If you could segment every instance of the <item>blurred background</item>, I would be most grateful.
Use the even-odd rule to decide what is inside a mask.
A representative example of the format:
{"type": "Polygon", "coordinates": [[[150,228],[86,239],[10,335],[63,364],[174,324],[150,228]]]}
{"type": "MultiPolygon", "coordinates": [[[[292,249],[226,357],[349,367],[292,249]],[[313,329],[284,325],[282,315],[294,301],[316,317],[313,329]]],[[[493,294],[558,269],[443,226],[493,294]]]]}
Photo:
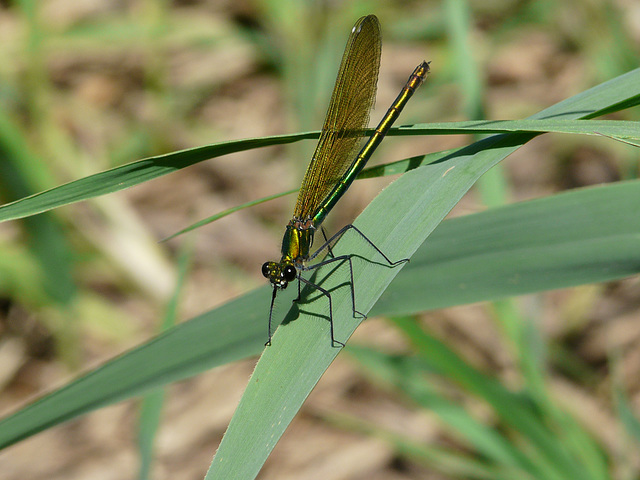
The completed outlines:
{"type": "MultiPolygon", "coordinates": [[[[0,201],[4,203],[141,158],[220,141],[319,129],[348,34],[357,17],[374,12],[382,22],[383,50],[377,104],[372,123],[381,117],[415,66],[424,59],[431,61],[432,74],[406,108],[398,124],[523,117],[639,66],[640,4],[634,0],[349,1],[235,0],[188,1],[130,0],[0,1],[0,201]]],[[[265,148],[211,160],[122,192],[0,226],[0,414],[6,415],[29,400],[156,334],[176,281],[176,259],[184,236],[163,244],[158,242],[189,224],[233,206],[298,186],[315,143],[309,140],[294,145],[265,148]]],[[[387,479],[451,478],[427,463],[404,457],[385,442],[324,420],[326,412],[347,413],[394,428],[425,442],[456,444],[432,415],[373,382],[345,355],[341,355],[324,377],[266,465],[260,479],[387,479]]],[[[640,412],[640,295],[637,278],[604,285],[594,285],[521,298],[515,304],[539,329],[549,349],[570,354],[579,372],[555,364],[549,373],[556,391],[575,406],[575,414],[607,449],[623,455],[612,413],[610,355],[616,351],[629,402],[640,412]]],[[[566,189],[638,177],[638,150],[605,138],[545,134],[518,151],[465,197],[451,215],[470,214],[494,205],[544,196],[566,189]]],[[[117,404],[50,430],[0,452],[1,479],[120,479],[137,477],[137,401],[117,404]]],[[[296,198],[289,196],[237,213],[195,231],[192,263],[179,307],[179,318],[189,319],[263,283],[260,264],[278,256],[281,237],[296,198]]],[[[221,368],[170,387],[157,444],[153,478],[202,478],[255,363],[253,359],[221,368]]],[[[422,315],[423,324],[471,363],[507,381],[513,380],[513,356],[495,325],[495,306],[472,305],[422,315]]],[[[386,162],[466,144],[474,139],[467,136],[387,138],[371,163],[386,162]]],[[[390,179],[358,181],[326,223],[330,232],[351,221],[390,179]]],[[[402,350],[403,338],[382,319],[370,319],[356,332],[353,341],[402,350]]],[[[631,479],[640,473],[638,458],[625,464],[631,479]]],[[[637,120],[638,111],[621,113],[617,118],[637,120]]]]}

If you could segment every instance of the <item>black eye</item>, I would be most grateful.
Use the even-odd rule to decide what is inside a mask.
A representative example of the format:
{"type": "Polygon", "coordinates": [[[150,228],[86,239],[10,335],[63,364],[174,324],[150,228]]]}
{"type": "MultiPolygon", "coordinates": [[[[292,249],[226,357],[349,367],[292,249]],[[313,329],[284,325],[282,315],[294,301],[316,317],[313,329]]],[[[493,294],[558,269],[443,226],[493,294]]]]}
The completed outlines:
{"type": "Polygon", "coordinates": [[[296,271],[295,267],[291,265],[289,265],[284,268],[283,273],[283,278],[288,282],[293,281],[296,277],[297,272],[296,271]]]}
{"type": "Polygon", "coordinates": [[[265,262],[262,266],[262,273],[264,277],[269,278],[270,276],[270,270],[271,272],[270,263],[272,262],[265,262]]]}

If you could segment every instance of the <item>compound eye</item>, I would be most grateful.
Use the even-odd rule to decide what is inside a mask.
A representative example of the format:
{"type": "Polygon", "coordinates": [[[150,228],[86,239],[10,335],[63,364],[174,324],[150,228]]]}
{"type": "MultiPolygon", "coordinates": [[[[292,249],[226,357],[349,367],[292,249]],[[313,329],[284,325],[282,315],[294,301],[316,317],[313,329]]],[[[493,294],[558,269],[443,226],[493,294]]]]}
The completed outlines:
{"type": "Polygon", "coordinates": [[[262,273],[264,277],[268,278],[270,277],[271,269],[271,263],[273,262],[265,262],[262,266],[262,273]]]}
{"type": "Polygon", "coordinates": [[[297,272],[296,271],[295,267],[291,265],[289,265],[284,268],[283,273],[283,278],[288,282],[289,282],[293,281],[296,277],[297,272]]]}

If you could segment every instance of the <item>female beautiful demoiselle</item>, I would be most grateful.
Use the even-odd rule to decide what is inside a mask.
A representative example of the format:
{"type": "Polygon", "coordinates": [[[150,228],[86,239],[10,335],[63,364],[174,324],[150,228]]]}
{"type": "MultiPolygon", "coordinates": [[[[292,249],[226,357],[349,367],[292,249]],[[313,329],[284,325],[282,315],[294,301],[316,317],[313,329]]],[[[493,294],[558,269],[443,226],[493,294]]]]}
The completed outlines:
{"type": "Polygon", "coordinates": [[[282,255],[279,262],[272,261],[262,264],[262,274],[271,281],[273,288],[269,317],[267,346],[271,344],[272,332],[272,314],[277,291],[286,288],[290,281],[298,279],[298,300],[300,296],[300,282],[310,285],[327,297],[329,304],[330,335],[333,346],[345,344],[335,339],[331,296],[328,291],[301,276],[301,272],[311,270],[330,263],[347,261],[351,270],[351,294],[354,314],[364,315],[356,310],[351,254],[333,257],[311,265],[307,264],[312,261],[348,230],[352,229],[364,238],[392,267],[407,260],[393,262],[353,225],[347,225],[330,238],[313,253],[310,252],[315,231],[361,171],[414,92],[425,79],[429,71],[429,64],[423,61],[414,71],[398,96],[362,148],[357,152],[369,120],[370,111],[374,102],[380,62],[381,46],[380,25],[375,15],[369,15],[359,19],[353,27],[347,43],[319,141],[302,183],[292,219],[286,227],[281,250],[282,255]]]}

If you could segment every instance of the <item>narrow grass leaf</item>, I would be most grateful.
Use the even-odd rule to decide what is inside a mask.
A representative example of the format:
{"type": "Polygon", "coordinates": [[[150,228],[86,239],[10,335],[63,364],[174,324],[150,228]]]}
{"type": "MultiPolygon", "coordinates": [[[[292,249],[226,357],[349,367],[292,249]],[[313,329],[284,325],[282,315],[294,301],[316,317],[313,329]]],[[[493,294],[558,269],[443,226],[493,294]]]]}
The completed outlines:
{"type": "Polygon", "coordinates": [[[469,365],[450,348],[430,334],[422,330],[415,320],[409,317],[393,317],[393,321],[414,345],[419,356],[425,363],[423,369],[427,371],[434,370],[474,395],[478,396],[491,406],[496,416],[512,429],[520,434],[524,442],[523,451],[530,460],[530,464],[540,478],[577,478],[594,479],[601,478],[587,466],[571,445],[558,441],[558,433],[548,427],[540,410],[526,394],[510,392],[499,382],[469,365]]]}
{"type": "Polygon", "coordinates": [[[0,207],[0,222],[37,214],[51,209],[125,189],[162,176],[206,160],[229,154],[261,147],[290,143],[308,138],[317,138],[317,132],[306,133],[229,141],[148,158],[117,167],[35,194],[0,207]]]}
{"type": "MultiPolygon", "coordinates": [[[[150,478],[154,443],[160,423],[165,394],[162,388],[147,394],[142,400],[140,407],[138,438],[138,448],[140,456],[140,463],[139,480],[145,480],[150,478]]],[[[193,255],[194,244],[192,240],[182,244],[178,257],[178,271],[176,284],[172,295],[166,307],[163,323],[160,327],[160,332],[165,331],[174,326],[177,322],[179,299],[181,295],[193,255]]]]}
{"type": "MultiPolygon", "coordinates": [[[[220,143],[148,158],[111,169],[18,200],[0,207],[0,222],[34,215],[51,209],[122,190],[156,178],[203,161],[224,155],[260,147],[290,143],[305,139],[317,137],[317,132],[306,133],[239,140],[220,143]]],[[[542,133],[546,132],[603,135],[625,139],[640,139],[640,122],[620,121],[573,121],[565,119],[530,119],[514,121],[482,121],[419,125],[393,129],[388,135],[428,135],[482,133],[527,132],[542,133]]],[[[637,104],[640,100],[639,94],[629,106],[637,104]]]]}
{"type": "Polygon", "coordinates": [[[197,222],[165,238],[160,241],[165,242],[180,235],[184,234],[225,217],[235,212],[275,199],[297,192],[299,189],[293,189],[288,191],[276,194],[256,200],[252,201],[230,208],[219,213],[197,222]]]}

